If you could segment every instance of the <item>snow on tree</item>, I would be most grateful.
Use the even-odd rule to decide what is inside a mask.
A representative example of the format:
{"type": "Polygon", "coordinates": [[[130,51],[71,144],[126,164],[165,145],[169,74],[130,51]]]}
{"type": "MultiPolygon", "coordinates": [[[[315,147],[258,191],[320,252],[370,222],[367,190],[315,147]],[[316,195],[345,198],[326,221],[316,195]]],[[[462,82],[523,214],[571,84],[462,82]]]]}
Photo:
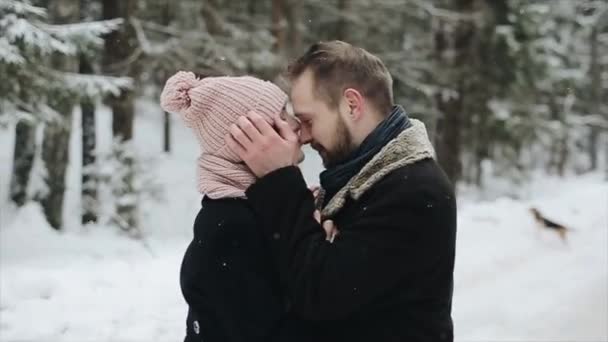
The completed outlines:
{"type": "MultiPolygon", "coordinates": [[[[39,154],[45,162],[47,190],[38,193],[51,224],[56,228],[60,228],[64,186],[65,170],[68,161],[67,148],[73,107],[83,98],[98,98],[108,93],[117,94],[132,85],[131,78],[82,75],[77,73],[77,55],[84,53],[92,54],[103,45],[102,36],[117,29],[121,24],[121,20],[104,21],[84,23],[68,22],[57,15],[51,17],[46,9],[32,5],[30,1],[0,0],[0,73],[5,81],[0,84],[0,124],[15,123],[17,136],[14,153],[13,174],[11,181],[11,198],[18,206],[26,202],[29,178],[36,153],[36,128],[39,123],[44,125],[45,139],[42,145],[43,153],[39,154]]],[[[48,7],[64,5],[51,1],[48,7]]]]}
{"type": "Polygon", "coordinates": [[[48,23],[47,9],[34,6],[25,0],[0,0],[0,71],[4,81],[0,86],[0,123],[14,122],[23,119],[35,121],[46,121],[59,118],[58,113],[48,106],[49,99],[56,94],[66,94],[76,103],[81,96],[96,97],[109,93],[119,94],[121,90],[131,85],[131,79],[122,77],[87,76],[55,70],[49,63],[52,55],[75,56],[79,53],[97,51],[103,44],[102,36],[118,28],[121,23],[120,19],[104,21],[58,25],[48,23]]]}

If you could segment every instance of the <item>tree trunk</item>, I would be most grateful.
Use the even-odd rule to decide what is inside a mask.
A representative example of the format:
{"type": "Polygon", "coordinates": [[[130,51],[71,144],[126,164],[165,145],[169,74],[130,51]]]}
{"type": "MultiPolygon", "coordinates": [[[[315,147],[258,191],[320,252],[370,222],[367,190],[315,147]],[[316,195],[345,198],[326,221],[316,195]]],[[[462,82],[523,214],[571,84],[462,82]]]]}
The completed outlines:
{"type": "MultiPolygon", "coordinates": [[[[441,114],[438,119],[436,143],[438,160],[451,181],[455,184],[462,177],[462,138],[467,116],[465,105],[465,99],[469,86],[471,76],[469,67],[475,30],[475,26],[472,21],[462,19],[455,23],[440,22],[436,25],[434,34],[435,44],[436,78],[442,81],[445,87],[455,90],[457,94],[445,94],[441,89],[435,96],[436,106],[441,114]],[[450,31],[448,25],[455,25],[450,31]]],[[[472,12],[475,0],[456,0],[454,10],[464,13],[472,12]]]]}
{"type": "Polygon", "coordinates": [[[275,40],[273,47],[273,51],[278,55],[284,58],[287,56],[287,38],[288,28],[286,14],[287,7],[286,0],[272,0],[272,15],[271,13],[272,21],[272,33],[275,40]]]}
{"type": "MultiPolygon", "coordinates": [[[[81,191],[82,213],[81,222],[84,224],[97,221],[97,183],[95,178],[92,173],[96,158],[95,156],[96,138],[95,105],[91,99],[86,98],[81,101],[81,118],[82,140],[82,184],[81,191]]],[[[93,74],[93,69],[91,63],[87,60],[85,56],[81,56],[80,61],[80,73],[85,74],[93,74]]]]}
{"type": "MultiPolygon", "coordinates": [[[[256,42],[252,39],[255,26],[251,23],[249,35],[250,39],[248,40],[247,47],[248,51],[247,52],[248,56],[247,67],[247,74],[254,74],[255,72],[254,52],[256,46],[256,42]]],[[[256,4],[259,3],[255,0],[248,0],[247,13],[248,11],[249,18],[256,18],[256,4]]]]}
{"type": "MultiPolygon", "coordinates": [[[[49,122],[44,129],[44,138],[42,146],[42,157],[46,170],[45,181],[47,188],[40,196],[40,200],[45,215],[50,225],[57,230],[61,229],[63,224],[63,206],[65,191],[65,179],[69,157],[69,146],[72,118],[73,104],[68,96],[57,95],[50,104],[61,116],[60,119],[49,122]]],[[[49,4],[49,16],[55,24],[64,24],[77,22],[79,18],[79,0],[51,0],[49,4]]],[[[78,59],[54,54],[52,58],[53,67],[58,70],[72,72],[78,72],[78,59]]]]}
{"type": "Polygon", "coordinates": [[[462,122],[461,117],[462,101],[460,97],[445,99],[444,100],[440,94],[436,96],[436,101],[438,108],[442,114],[438,120],[437,125],[437,132],[436,151],[439,162],[448,177],[454,184],[460,179],[462,171],[461,155],[462,149],[461,143],[462,137],[462,122]]]}
{"type": "MultiPolygon", "coordinates": [[[[557,173],[557,167],[559,156],[561,132],[552,132],[550,138],[549,157],[546,163],[546,173],[553,174],[557,173]]],[[[550,93],[547,100],[549,108],[551,121],[561,121],[559,110],[557,102],[556,95],[552,93],[550,93]]]]}
{"type": "Polygon", "coordinates": [[[287,32],[287,36],[288,44],[286,54],[287,58],[292,59],[298,56],[302,53],[302,37],[300,31],[300,20],[299,13],[301,12],[302,2],[297,0],[286,0],[286,8],[287,32]]]}
{"type": "MultiPolygon", "coordinates": [[[[605,169],[605,180],[608,181],[608,146],[605,146],[604,145],[605,157],[604,165],[605,169]]],[[[607,145],[608,145],[608,143],[606,144],[607,145]]]]}
{"type": "Polygon", "coordinates": [[[65,179],[69,157],[69,142],[70,136],[73,105],[66,100],[62,103],[58,103],[53,106],[55,110],[62,114],[61,120],[54,121],[48,123],[44,130],[44,138],[42,146],[42,159],[46,168],[45,181],[47,189],[41,194],[40,199],[46,219],[52,227],[58,230],[62,228],[63,224],[63,203],[65,191],[65,179]]]}
{"type": "Polygon", "coordinates": [[[13,162],[13,168],[10,186],[10,199],[19,207],[23,206],[27,200],[27,190],[29,182],[35,154],[36,148],[36,128],[35,123],[22,120],[17,123],[16,128],[13,162]]]}
{"type": "Polygon", "coordinates": [[[562,177],[565,175],[565,171],[569,155],[568,140],[569,142],[569,130],[567,126],[566,128],[564,123],[560,130],[560,138],[558,142],[558,155],[556,167],[559,176],[562,177]]]}
{"type": "MultiPolygon", "coordinates": [[[[166,112],[163,112],[164,122],[164,127],[163,142],[164,152],[170,153],[171,149],[171,125],[170,114],[166,112]]],[[[164,4],[165,6],[162,18],[162,25],[169,26],[173,18],[172,7],[172,1],[166,0],[164,4]]]]}
{"type": "Polygon", "coordinates": [[[220,5],[217,0],[204,0],[201,9],[201,15],[205,24],[207,30],[209,34],[214,35],[219,35],[223,33],[224,29],[221,17],[219,16],[218,9],[220,5]]]}
{"type": "Polygon", "coordinates": [[[510,84],[509,57],[508,45],[501,41],[502,37],[498,36],[496,30],[499,25],[509,25],[509,7],[506,0],[483,1],[477,10],[484,15],[483,24],[475,24],[475,41],[470,44],[476,49],[469,61],[473,67],[474,77],[470,77],[470,83],[466,97],[465,111],[473,120],[466,123],[469,127],[468,131],[473,133],[467,135],[473,143],[474,163],[474,174],[470,176],[477,187],[482,188],[484,179],[483,162],[492,157],[490,148],[495,138],[492,133],[496,128],[492,109],[488,104],[493,98],[501,98],[510,84]]]}
{"type": "MultiPolygon", "coordinates": [[[[120,29],[107,35],[105,41],[105,60],[106,66],[110,66],[108,71],[112,72],[116,74],[134,76],[135,71],[135,67],[132,63],[128,65],[123,65],[126,60],[131,56],[137,45],[134,29],[128,22],[129,19],[135,7],[135,0],[104,0],[103,17],[105,19],[123,18],[126,22],[120,29]],[[122,65],[117,69],[115,65],[122,65]]],[[[119,96],[110,96],[110,104],[112,108],[113,116],[112,130],[114,137],[120,140],[125,141],[131,140],[133,133],[134,101],[134,95],[132,90],[123,90],[119,96]]]]}
{"type": "MultiPolygon", "coordinates": [[[[590,104],[590,111],[592,115],[600,116],[601,108],[601,94],[602,90],[601,83],[602,82],[601,77],[602,76],[601,67],[599,62],[598,35],[598,31],[596,27],[593,27],[591,32],[590,43],[591,48],[590,59],[590,72],[591,84],[590,89],[591,93],[590,104]]],[[[596,170],[598,167],[598,148],[599,128],[593,124],[590,128],[588,147],[588,151],[590,159],[590,170],[596,170]]]]}
{"type": "Polygon", "coordinates": [[[171,125],[170,114],[166,112],[164,112],[164,152],[169,153],[170,153],[171,149],[171,125]]]}
{"type": "MultiPolygon", "coordinates": [[[[134,28],[129,23],[129,19],[135,12],[137,5],[137,0],[103,0],[103,19],[123,18],[126,22],[120,29],[109,34],[105,38],[105,58],[104,63],[109,72],[122,75],[127,75],[136,78],[139,71],[135,61],[125,65],[125,63],[134,52],[138,44],[134,28]],[[115,66],[120,64],[120,68],[115,66]]],[[[134,106],[135,94],[133,90],[123,90],[119,96],[110,96],[109,101],[113,114],[112,128],[114,140],[120,143],[126,143],[132,140],[133,136],[134,106]]],[[[117,198],[117,212],[122,228],[126,230],[137,229],[138,223],[136,202],[122,200],[133,195],[133,173],[130,169],[134,166],[133,156],[129,153],[124,160],[124,166],[129,170],[123,180],[125,186],[121,188],[121,193],[115,194],[117,198]]]]}
{"type": "Polygon", "coordinates": [[[133,136],[134,109],[135,111],[134,103],[135,97],[133,91],[129,90],[124,90],[120,96],[116,97],[112,96],[111,101],[111,105],[113,114],[112,121],[112,130],[114,138],[119,141],[124,142],[132,140],[133,136]]]}
{"type": "MultiPolygon", "coordinates": [[[[336,29],[335,36],[336,39],[344,41],[348,41],[348,37],[347,33],[348,31],[348,27],[347,22],[345,18],[341,17],[338,21],[336,25],[336,29]]],[[[349,9],[349,0],[338,0],[338,10],[343,14],[347,13],[349,9]]]]}

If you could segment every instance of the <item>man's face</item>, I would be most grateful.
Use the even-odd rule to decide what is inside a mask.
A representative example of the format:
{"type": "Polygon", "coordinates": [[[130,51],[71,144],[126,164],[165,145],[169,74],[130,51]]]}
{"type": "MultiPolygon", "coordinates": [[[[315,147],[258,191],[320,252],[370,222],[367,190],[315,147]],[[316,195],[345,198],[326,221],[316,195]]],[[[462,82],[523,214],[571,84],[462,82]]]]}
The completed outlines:
{"type": "Polygon", "coordinates": [[[316,95],[313,75],[310,70],[306,70],[305,72],[293,81],[291,93],[291,100],[295,114],[301,123],[300,132],[300,143],[305,144],[310,143],[312,148],[316,150],[320,155],[322,159],[324,167],[330,168],[345,161],[345,160],[354,149],[352,135],[339,108],[333,109],[321,98],[316,95]]]}

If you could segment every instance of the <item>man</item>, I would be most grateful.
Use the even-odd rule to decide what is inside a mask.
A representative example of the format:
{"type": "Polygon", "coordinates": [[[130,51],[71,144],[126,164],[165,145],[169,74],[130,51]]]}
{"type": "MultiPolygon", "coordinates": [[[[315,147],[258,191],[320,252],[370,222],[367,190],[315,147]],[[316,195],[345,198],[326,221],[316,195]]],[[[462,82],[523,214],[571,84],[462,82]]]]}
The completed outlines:
{"type": "Polygon", "coordinates": [[[250,203],[261,220],[273,251],[292,313],[309,323],[301,332],[315,331],[315,341],[453,341],[451,313],[456,226],[456,208],[453,187],[433,158],[434,153],[423,123],[409,119],[402,108],[393,104],[392,79],[386,67],[377,57],[362,49],[340,41],[316,43],[289,68],[292,84],[291,99],[295,114],[301,123],[299,137],[282,121],[275,121],[277,132],[255,112],[232,126],[226,142],[247,164],[259,179],[246,192],[250,203]],[[321,190],[316,202],[297,167],[299,144],[310,144],[321,156],[326,169],[320,176],[321,190]],[[315,211],[321,209],[321,220],[315,211]],[[333,237],[334,228],[340,233],[333,237]],[[331,236],[327,240],[325,228],[331,236]]]}

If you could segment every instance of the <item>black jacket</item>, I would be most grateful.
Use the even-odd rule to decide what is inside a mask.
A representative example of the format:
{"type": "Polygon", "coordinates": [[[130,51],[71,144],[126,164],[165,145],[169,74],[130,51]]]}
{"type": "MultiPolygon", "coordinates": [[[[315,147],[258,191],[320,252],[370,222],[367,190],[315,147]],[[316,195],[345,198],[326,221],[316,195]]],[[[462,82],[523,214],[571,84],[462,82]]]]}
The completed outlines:
{"type": "Polygon", "coordinates": [[[323,209],[323,217],[334,220],[340,232],[332,244],[325,240],[325,233],[313,217],[315,202],[298,168],[294,167],[283,168],[265,176],[247,190],[248,199],[263,222],[264,233],[273,246],[274,255],[293,313],[301,320],[281,332],[281,341],[292,340],[288,335],[314,334],[317,341],[453,341],[453,330],[451,316],[456,229],[456,207],[453,187],[432,157],[433,151],[422,124],[414,119],[414,126],[402,133],[381,150],[323,209]]]}
{"type": "Polygon", "coordinates": [[[187,250],[183,259],[180,276],[181,289],[184,297],[189,305],[186,342],[238,342],[267,341],[269,333],[274,330],[284,311],[278,275],[272,261],[269,247],[262,234],[256,218],[246,199],[215,199],[205,198],[194,225],[194,237],[187,250]]]}

